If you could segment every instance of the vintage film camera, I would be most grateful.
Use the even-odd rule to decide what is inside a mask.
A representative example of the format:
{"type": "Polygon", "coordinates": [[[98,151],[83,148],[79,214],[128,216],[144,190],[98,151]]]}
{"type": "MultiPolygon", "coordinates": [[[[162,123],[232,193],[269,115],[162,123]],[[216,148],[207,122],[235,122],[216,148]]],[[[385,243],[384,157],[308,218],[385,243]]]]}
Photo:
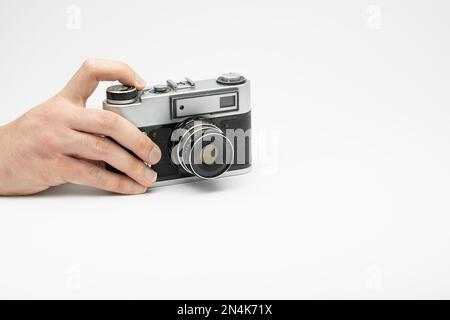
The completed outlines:
{"type": "Polygon", "coordinates": [[[161,162],[151,167],[159,174],[155,186],[235,175],[249,172],[251,167],[251,124],[250,81],[236,73],[226,73],[215,79],[193,81],[188,78],[178,83],[168,79],[166,84],[158,84],[140,91],[135,88],[118,84],[108,88],[106,93],[107,97],[103,104],[103,108],[123,116],[151,138],[160,148],[162,152],[161,162]]]}

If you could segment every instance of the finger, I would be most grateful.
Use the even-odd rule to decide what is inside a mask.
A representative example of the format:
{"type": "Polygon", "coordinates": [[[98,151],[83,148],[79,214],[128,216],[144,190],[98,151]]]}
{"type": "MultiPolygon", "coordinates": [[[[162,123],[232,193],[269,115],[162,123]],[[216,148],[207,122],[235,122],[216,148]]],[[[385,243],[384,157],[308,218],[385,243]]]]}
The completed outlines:
{"type": "Polygon", "coordinates": [[[161,150],[147,135],[142,133],[139,129],[124,118],[110,111],[94,109],[76,109],[68,121],[71,128],[76,130],[95,134],[99,134],[110,137],[122,146],[131,151],[141,159],[146,162],[152,164],[156,164],[161,159],[161,150]]]}
{"type": "Polygon", "coordinates": [[[94,91],[100,81],[113,81],[117,80],[126,85],[133,86],[139,89],[144,89],[145,83],[139,75],[129,66],[125,62],[111,60],[97,59],[87,59],[61,92],[61,95],[73,101],[85,103],[88,98],[94,91]]]}
{"type": "Polygon", "coordinates": [[[83,158],[80,157],[79,159],[86,161],[97,166],[99,166],[103,168],[105,167],[105,162],[103,161],[92,160],[83,158]]]}
{"type": "Polygon", "coordinates": [[[109,164],[113,167],[126,174],[140,184],[149,188],[156,181],[157,175],[155,171],[151,169],[142,161],[138,159],[116,143],[107,138],[80,132],[74,132],[71,138],[72,141],[64,145],[64,152],[69,155],[91,160],[101,160],[109,164]]]}
{"type": "Polygon", "coordinates": [[[65,160],[65,169],[63,173],[63,179],[67,182],[76,184],[89,186],[104,190],[122,194],[140,194],[146,192],[147,188],[141,185],[125,175],[117,174],[109,171],[99,166],[97,166],[85,161],[68,157],[65,160]]]}

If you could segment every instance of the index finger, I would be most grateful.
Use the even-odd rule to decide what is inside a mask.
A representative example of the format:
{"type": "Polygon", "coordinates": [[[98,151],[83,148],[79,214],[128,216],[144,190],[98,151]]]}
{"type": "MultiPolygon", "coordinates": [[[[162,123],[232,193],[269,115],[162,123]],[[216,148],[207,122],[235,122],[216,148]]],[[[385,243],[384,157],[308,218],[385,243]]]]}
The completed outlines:
{"type": "Polygon", "coordinates": [[[69,124],[73,129],[84,132],[103,135],[111,138],[119,144],[131,151],[145,162],[152,164],[159,162],[161,155],[161,150],[147,135],[142,133],[137,127],[124,118],[110,111],[94,109],[80,109],[74,108],[74,113],[70,116],[69,124]]]}
{"type": "Polygon", "coordinates": [[[133,86],[139,89],[144,89],[145,83],[139,75],[129,66],[125,63],[120,61],[100,59],[87,59],[63,89],[60,94],[72,101],[85,103],[88,98],[94,91],[100,81],[113,81],[117,80],[126,85],[133,86]]]}

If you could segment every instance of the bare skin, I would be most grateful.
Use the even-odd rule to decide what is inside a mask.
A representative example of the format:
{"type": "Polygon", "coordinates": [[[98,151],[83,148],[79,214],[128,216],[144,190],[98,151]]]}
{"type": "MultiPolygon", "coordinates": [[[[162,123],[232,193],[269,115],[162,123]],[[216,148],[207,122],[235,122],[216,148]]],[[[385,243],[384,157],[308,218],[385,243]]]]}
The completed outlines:
{"type": "Polygon", "coordinates": [[[144,163],[155,164],[161,159],[161,152],[157,145],[125,119],[109,111],[85,108],[87,99],[94,91],[100,81],[116,81],[142,89],[146,83],[127,64],[118,61],[87,59],[75,74],[67,85],[56,95],[47,101],[33,108],[12,122],[0,127],[0,195],[27,195],[37,193],[53,186],[69,183],[84,185],[122,194],[136,194],[143,193],[155,182],[157,174],[144,163]],[[126,174],[122,175],[107,171],[104,167],[105,162],[126,174]],[[125,148],[134,152],[140,159],[131,155],[125,148]]]}

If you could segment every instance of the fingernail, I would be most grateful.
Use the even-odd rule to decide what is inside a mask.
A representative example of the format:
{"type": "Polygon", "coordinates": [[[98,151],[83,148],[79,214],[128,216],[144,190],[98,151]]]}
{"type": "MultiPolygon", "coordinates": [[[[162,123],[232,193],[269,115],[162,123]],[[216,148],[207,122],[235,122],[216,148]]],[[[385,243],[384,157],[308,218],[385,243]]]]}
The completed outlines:
{"type": "Polygon", "coordinates": [[[141,193],[145,193],[147,191],[147,187],[141,185],[136,183],[134,186],[134,189],[135,193],[139,194],[141,193]]]}
{"type": "Polygon", "coordinates": [[[159,148],[155,146],[155,148],[154,146],[150,152],[149,157],[149,161],[151,164],[155,164],[155,163],[159,162],[159,161],[161,157],[161,152],[159,148]]]}
{"type": "Polygon", "coordinates": [[[136,74],[136,83],[142,86],[143,87],[145,87],[146,83],[144,79],[138,74],[136,72],[135,76],[136,74]]]}
{"type": "Polygon", "coordinates": [[[157,173],[153,170],[149,168],[146,168],[145,171],[145,179],[151,181],[153,184],[156,181],[157,177],[157,173]]]}

